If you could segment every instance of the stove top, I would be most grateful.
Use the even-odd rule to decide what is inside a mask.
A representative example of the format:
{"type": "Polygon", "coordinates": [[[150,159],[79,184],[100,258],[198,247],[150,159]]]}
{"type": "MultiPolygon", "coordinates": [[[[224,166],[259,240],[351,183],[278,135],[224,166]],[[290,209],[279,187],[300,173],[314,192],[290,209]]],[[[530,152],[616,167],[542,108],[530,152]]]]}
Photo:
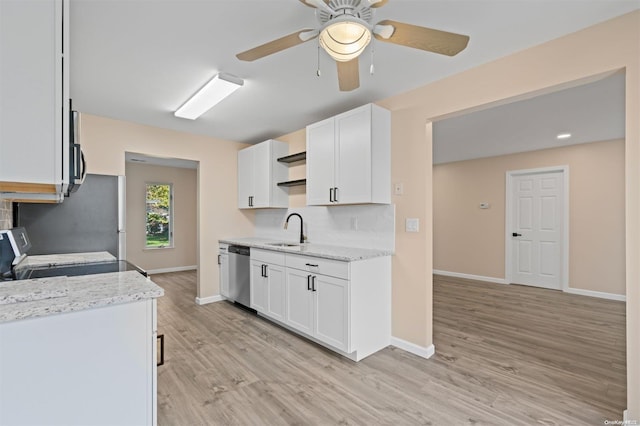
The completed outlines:
{"type": "Polygon", "coordinates": [[[61,276],[71,276],[90,275],[115,272],[136,271],[147,277],[147,273],[133,264],[126,261],[114,261],[112,262],[89,263],[79,264],[52,266],[30,267],[18,268],[14,271],[16,280],[20,280],[52,277],[61,276]]]}

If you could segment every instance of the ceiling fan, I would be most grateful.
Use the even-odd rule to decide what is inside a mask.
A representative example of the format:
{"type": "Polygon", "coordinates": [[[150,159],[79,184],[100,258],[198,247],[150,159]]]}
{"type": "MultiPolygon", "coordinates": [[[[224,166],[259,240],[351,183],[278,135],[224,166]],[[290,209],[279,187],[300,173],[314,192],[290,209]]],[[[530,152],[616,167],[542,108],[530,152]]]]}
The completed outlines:
{"type": "Polygon", "coordinates": [[[303,4],[316,9],[316,14],[321,26],[316,29],[304,29],[235,55],[239,59],[245,61],[253,61],[319,37],[320,46],[336,61],[340,91],[350,91],[359,87],[359,65],[358,58],[370,42],[373,35],[377,40],[450,56],[454,56],[465,48],[469,40],[468,36],[433,29],[390,20],[384,20],[372,25],[373,9],[384,6],[389,0],[300,0],[303,4]]]}

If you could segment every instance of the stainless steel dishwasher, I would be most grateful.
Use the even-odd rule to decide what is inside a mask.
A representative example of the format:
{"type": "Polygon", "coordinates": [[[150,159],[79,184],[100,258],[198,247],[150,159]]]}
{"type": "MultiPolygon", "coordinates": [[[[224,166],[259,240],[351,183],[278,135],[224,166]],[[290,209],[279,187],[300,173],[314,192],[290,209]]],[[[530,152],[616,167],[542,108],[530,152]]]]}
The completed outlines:
{"type": "Polygon", "coordinates": [[[230,245],[228,249],[229,257],[229,295],[228,299],[244,306],[250,309],[250,247],[235,245],[230,245]]]}

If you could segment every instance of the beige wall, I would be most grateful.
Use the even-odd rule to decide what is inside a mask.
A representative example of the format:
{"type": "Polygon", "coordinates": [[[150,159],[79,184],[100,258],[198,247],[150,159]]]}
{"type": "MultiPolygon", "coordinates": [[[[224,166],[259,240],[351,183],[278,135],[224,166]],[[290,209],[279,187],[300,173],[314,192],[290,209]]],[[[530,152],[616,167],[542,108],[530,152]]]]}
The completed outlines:
{"type": "Polygon", "coordinates": [[[434,269],[438,270],[496,278],[505,278],[505,195],[507,171],[569,165],[569,227],[569,287],[621,295],[625,294],[624,164],[624,140],[584,144],[525,153],[436,165],[433,170],[433,187],[434,219],[433,223],[434,269]],[[479,209],[479,202],[490,202],[490,209],[479,209]]]}
{"type": "Polygon", "coordinates": [[[167,167],[134,163],[126,163],[126,179],[127,259],[146,270],[153,270],[195,266],[197,262],[196,250],[197,244],[197,171],[193,169],[167,167]],[[146,249],[146,183],[161,183],[172,184],[173,196],[173,212],[172,217],[173,247],[158,249],[146,249]]]}
{"type": "Polygon", "coordinates": [[[125,175],[125,151],[161,157],[186,159],[199,161],[197,190],[198,200],[197,214],[198,224],[197,240],[198,288],[198,297],[202,298],[219,295],[217,256],[218,238],[251,235],[253,231],[253,213],[237,210],[237,151],[248,145],[201,136],[83,114],[81,126],[81,134],[83,147],[87,160],[89,173],[113,175],[125,175]]]}
{"type": "Polygon", "coordinates": [[[640,13],[637,11],[623,16],[480,66],[380,102],[382,106],[392,110],[392,182],[405,182],[405,195],[395,197],[398,227],[396,238],[396,255],[393,260],[393,334],[421,346],[432,344],[432,269],[433,249],[431,210],[432,194],[430,129],[425,127],[429,121],[459,112],[501,103],[506,99],[529,97],[590,79],[594,76],[624,69],[626,77],[625,183],[626,193],[625,213],[626,245],[627,347],[628,400],[629,418],[640,419],[640,311],[636,308],[640,303],[640,169],[640,13]],[[421,217],[421,233],[407,234],[401,227],[406,217],[421,217]]]}
{"type": "Polygon", "coordinates": [[[12,228],[12,202],[5,200],[0,200],[0,230],[4,229],[8,229],[12,228]]]}

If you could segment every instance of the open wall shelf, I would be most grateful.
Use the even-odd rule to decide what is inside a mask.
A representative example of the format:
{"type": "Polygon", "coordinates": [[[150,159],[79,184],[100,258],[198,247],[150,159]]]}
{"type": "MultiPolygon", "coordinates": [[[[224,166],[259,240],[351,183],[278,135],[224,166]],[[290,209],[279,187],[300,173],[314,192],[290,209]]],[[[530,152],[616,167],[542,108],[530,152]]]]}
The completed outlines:
{"type": "Polygon", "coordinates": [[[306,179],[299,179],[297,180],[287,181],[278,183],[277,185],[280,186],[286,187],[299,186],[306,185],[306,179]]]}
{"type": "Polygon", "coordinates": [[[301,161],[305,161],[306,159],[306,150],[305,152],[301,152],[299,153],[293,154],[283,157],[277,159],[278,162],[286,163],[288,164],[301,161]]]}

